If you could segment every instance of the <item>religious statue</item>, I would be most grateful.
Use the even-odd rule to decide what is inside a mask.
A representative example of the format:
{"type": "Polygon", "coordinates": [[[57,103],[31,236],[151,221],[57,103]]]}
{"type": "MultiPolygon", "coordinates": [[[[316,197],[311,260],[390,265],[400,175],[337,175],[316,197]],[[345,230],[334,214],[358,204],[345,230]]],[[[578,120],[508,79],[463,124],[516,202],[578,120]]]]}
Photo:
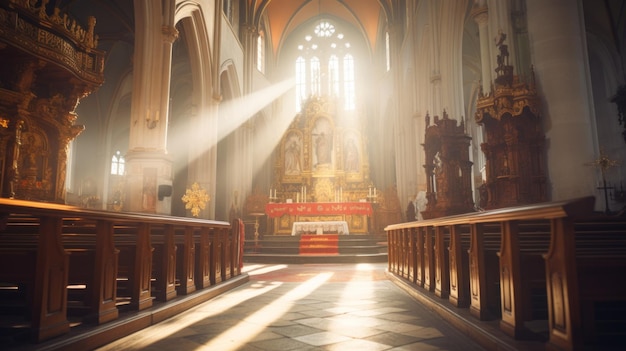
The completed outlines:
{"type": "Polygon", "coordinates": [[[41,150],[41,149],[34,135],[33,134],[29,134],[26,141],[24,145],[24,156],[23,169],[36,170],[38,166],[37,157],[41,150]]]}
{"type": "Polygon", "coordinates": [[[500,31],[495,39],[496,44],[495,44],[498,49],[500,53],[497,57],[497,65],[496,72],[500,75],[505,74],[505,66],[508,66],[509,60],[508,61],[509,56],[508,47],[504,42],[506,39],[506,34],[500,31]]]}
{"type": "Polygon", "coordinates": [[[299,138],[295,137],[289,141],[285,150],[285,174],[290,175],[299,174],[301,171],[301,162],[300,164],[301,156],[301,147],[299,142],[299,138]]]}
{"type": "Polygon", "coordinates": [[[345,172],[359,172],[359,152],[357,147],[353,138],[350,138],[347,142],[344,150],[345,156],[344,155],[345,165],[345,172]]]}
{"type": "Polygon", "coordinates": [[[316,137],[316,149],[317,165],[331,164],[332,140],[332,135],[328,135],[322,132],[316,137]]]}

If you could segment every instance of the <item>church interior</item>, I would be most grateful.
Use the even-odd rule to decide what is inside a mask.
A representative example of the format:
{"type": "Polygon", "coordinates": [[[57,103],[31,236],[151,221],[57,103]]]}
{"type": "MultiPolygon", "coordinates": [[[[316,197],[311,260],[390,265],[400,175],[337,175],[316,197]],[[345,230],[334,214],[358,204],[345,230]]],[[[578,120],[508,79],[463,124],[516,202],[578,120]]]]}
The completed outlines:
{"type": "MultiPolygon", "coordinates": [[[[559,221],[580,215],[578,209],[613,229],[593,249],[613,248],[612,262],[592,263],[607,270],[626,268],[626,233],[623,228],[626,205],[626,4],[617,0],[177,0],[1,0],[0,5],[0,199],[2,218],[0,245],[0,296],[8,302],[11,288],[22,291],[33,340],[41,343],[69,332],[67,284],[81,275],[71,269],[84,252],[103,276],[94,286],[101,296],[91,295],[90,321],[102,326],[118,317],[122,270],[131,269],[127,309],[151,309],[153,299],[166,302],[215,285],[242,284],[242,262],[330,258],[314,250],[322,246],[333,256],[343,249],[315,242],[305,251],[304,238],[347,245],[352,239],[375,253],[357,252],[363,259],[389,263],[389,272],[404,283],[430,291],[472,311],[481,321],[493,303],[507,335],[523,338],[520,325],[531,317],[505,317],[507,294],[503,289],[497,301],[462,301],[464,291],[454,289],[455,226],[463,226],[458,238],[467,238],[468,257],[459,254],[458,261],[468,260],[468,293],[474,294],[474,274],[493,274],[484,265],[515,266],[517,248],[505,250],[512,228],[534,220],[531,231],[549,233],[533,257],[558,252],[557,234],[570,229],[559,221]],[[493,260],[473,261],[483,236],[489,237],[491,223],[502,223],[493,260]],[[37,263],[16,273],[7,267],[29,260],[37,263]],[[445,286],[442,294],[439,274],[446,269],[445,286]],[[45,239],[46,232],[59,234],[45,239]]],[[[558,319],[550,313],[551,329],[546,342],[551,348],[573,350],[599,339],[584,331],[580,337],[568,325],[560,335],[558,319]]],[[[621,283],[622,297],[602,297],[626,316],[626,287],[621,283]]],[[[559,302],[557,283],[544,276],[549,304],[559,302]]],[[[495,268],[498,286],[507,281],[495,268]]],[[[565,258],[557,264],[576,266],[565,258]]],[[[616,328],[626,330],[623,317],[616,328]]]]}

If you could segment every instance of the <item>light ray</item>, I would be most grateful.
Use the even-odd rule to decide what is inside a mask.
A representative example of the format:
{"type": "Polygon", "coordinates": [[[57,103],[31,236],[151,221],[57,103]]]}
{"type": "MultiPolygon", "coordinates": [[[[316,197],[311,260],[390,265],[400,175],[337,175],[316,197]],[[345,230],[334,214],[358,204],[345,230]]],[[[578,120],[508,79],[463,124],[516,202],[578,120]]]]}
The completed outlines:
{"type": "Polygon", "coordinates": [[[157,340],[165,339],[174,334],[197,323],[210,318],[228,310],[248,300],[269,292],[274,289],[279,287],[282,283],[274,283],[270,284],[265,284],[261,287],[255,285],[255,289],[238,289],[232,290],[227,294],[221,295],[203,304],[210,304],[211,309],[202,308],[202,304],[193,310],[189,310],[157,324],[144,329],[136,335],[131,335],[102,347],[97,351],[107,351],[131,349],[138,350],[146,348],[157,340]]]}
{"type": "Polygon", "coordinates": [[[327,281],[333,276],[333,272],[323,272],[296,287],[269,304],[252,314],[248,316],[244,320],[195,350],[236,350],[241,347],[254,338],[280,317],[289,311],[294,302],[304,298],[327,281]]]}
{"type": "Polygon", "coordinates": [[[224,102],[219,107],[219,114],[218,141],[222,140],[229,134],[251,119],[257,113],[280,97],[290,89],[294,87],[295,83],[294,79],[288,79],[247,95],[224,102]]]}

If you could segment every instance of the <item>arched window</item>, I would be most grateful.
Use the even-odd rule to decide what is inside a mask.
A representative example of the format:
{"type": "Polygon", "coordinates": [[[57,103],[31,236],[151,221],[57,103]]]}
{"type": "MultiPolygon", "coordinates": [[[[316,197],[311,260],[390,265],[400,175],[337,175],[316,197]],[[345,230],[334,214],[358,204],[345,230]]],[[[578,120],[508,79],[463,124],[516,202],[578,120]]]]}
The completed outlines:
{"type": "Polygon", "coordinates": [[[309,95],[326,95],[338,97],[344,100],[344,108],[349,109],[355,109],[356,103],[355,61],[351,53],[351,45],[340,31],[330,21],[322,19],[314,25],[310,34],[306,34],[302,43],[297,48],[300,52],[296,60],[295,70],[296,84],[296,110],[300,111],[302,101],[309,95]]]}
{"type": "Polygon", "coordinates": [[[121,154],[120,151],[116,151],[116,153],[112,156],[111,165],[111,174],[114,175],[124,175],[125,169],[125,162],[124,158],[121,154]]]}
{"type": "Polygon", "coordinates": [[[343,79],[344,85],[344,108],[347,110],[355,110],[355,84],[354,59],[351,54],[346,54],[344,57],[344,75],[343,79]]]}
{"type": "Polygon", "coordinates": [[[265,40],[264,31],[260,31],[258,36],[257,39],[257,70],[262,73],[264,73],[265,63],[265,40]]]}
{"type": "Polygon", "coordinates": [[[339,61],[337,56],[333,54],[329,60],[329,85],[330,83],[329,89],[330,95],[335,96],[339,96],[340,92],[339,83],[339,61]]]}
{"type": "Polygon", "coordinates": [[[321,78],[320,61],[318,57],[313,57],[310,61],[310,68],[311,85],[310,83],[311,94],[316,95],[321,95],[321,78]]]}

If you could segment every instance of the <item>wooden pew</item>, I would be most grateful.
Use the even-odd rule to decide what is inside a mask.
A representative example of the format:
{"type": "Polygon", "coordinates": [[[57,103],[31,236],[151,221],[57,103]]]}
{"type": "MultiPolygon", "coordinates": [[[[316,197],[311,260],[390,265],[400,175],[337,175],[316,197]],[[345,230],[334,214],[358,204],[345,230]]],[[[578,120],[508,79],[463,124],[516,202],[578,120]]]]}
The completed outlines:
{"type": "MultiPolygon", "coordinates": [[[[66,288],[68,280],[69,254],[63,249],[61,235],[62,219],[57,217],[48,216],[39,218],[34,234],[27,229],[33,229],[32,220],[24,224],[17,235],[2,235],[0,239],[1,243],[0,256],[9,262],[2,262],[0,269],[0,282],[15,283],[18,288],[23,288],[27,319],[31,326],[30,331],[31,338],[36,341],[42,341],[66,333],[71,329],[67,316],[67,299],[66,288]]],[[[10,228],[9,216],[7,212],[3,216],[4,228],[10,228]]]]}
{"type": "Polygon", "coordinates": [[[61,205],[6,199],[0,199],[0,264],[0,285],[14,289],[0,289],[3,296],[15,297],[22,307],[15,310],[26,315],[20,323],[27,325],[32,340],[39,342],[68,332],[70,327],[68,320],[68,299],[72,299],[69,307],[84,314],[84,320],[105,323],[118,318],[124,304],[134,310],[148,309],[155,298],[166,302],[175,297],[181,282],[192,280],[197,288],[205,287],[189,272],[200,272],[212,285],[242,273],[234,262],[240,249],[239,242],[230,231],[230,223],[177,217],[108,212],[84,209],[61,205]],[[211,243],[202,255],[182,254],[188,268],[182,271],[176,270],[177,243],[185,242],[186,238],[191,238],[186,251],[195,252],[198,243],[211,243]],[[226,252],[213,252],[218,246],[226,252]],[[125,288],[124,294],[120,294],[120,288],[125,288]]]}
{"type": "Polygon", "coordinates": [[[626,281],[621,277],[626,267],[626,219],[601,217],[585,218],[579,217],[554,219],[550,251],[545,255],[547,274],[548,300],[551,313],[549,323],[550,330],[548,348],[553,349],[574,350],[586,347],[602,347],[606,344],[613,346],[623,344],[623,340],[626,336],[626,292],[626,281]]]}
{"type": "Polygon", "coordinates": [[[480,320],[500,317],[500,330],[516,338],[536,337],[525,326],[530,322],[547,320],[547,348],[573,350],[621,341],[626,335],[626,281],[619,275],[626,267],[626,219],[594,214],[594,197],[578,199],[516,207],[391,225],[386,228],[390,252],[389,272],[412,282],[416,288],[432,284],[431,271],[434,266],[435,289],[423,289],[439,297],[445,297],[447,278],[451,303],[459,308],[469,307],[471,313],[480,320]],[[415,252],[411,249],[413,240],[402,240],[402,233],[415,233],[415,252]],[[414,280],[404,271],[415,261],[414,280]],[[412,256],[408,259],[402,257],[402,251],[412,256]],[[446,256],[445,245],[449,248],[447,263],[446,256]],[[467,262],[463,255],[468,251],[467,262]]]}
{"type": "Polygon", "coordinates": [[[469,225],[452,225],[448,227],[450,232],[449,253],[449,300],[452,305],[461,308],[468,307],[470,303],[469,276],[469,260],[470,230],[469,225]]]}
{"type": "Polygon", "coordinates": [[[528,321],[548,320],[545,263],[542,255],[548,251],[550,242],[550,222],[546,220],[532,220],[530,221],[508,221],[502,223],[502,244],[499,252],[501,311],[500,328],[507,334],[516,338],[537,338],[525,325],[528,321]]]}

